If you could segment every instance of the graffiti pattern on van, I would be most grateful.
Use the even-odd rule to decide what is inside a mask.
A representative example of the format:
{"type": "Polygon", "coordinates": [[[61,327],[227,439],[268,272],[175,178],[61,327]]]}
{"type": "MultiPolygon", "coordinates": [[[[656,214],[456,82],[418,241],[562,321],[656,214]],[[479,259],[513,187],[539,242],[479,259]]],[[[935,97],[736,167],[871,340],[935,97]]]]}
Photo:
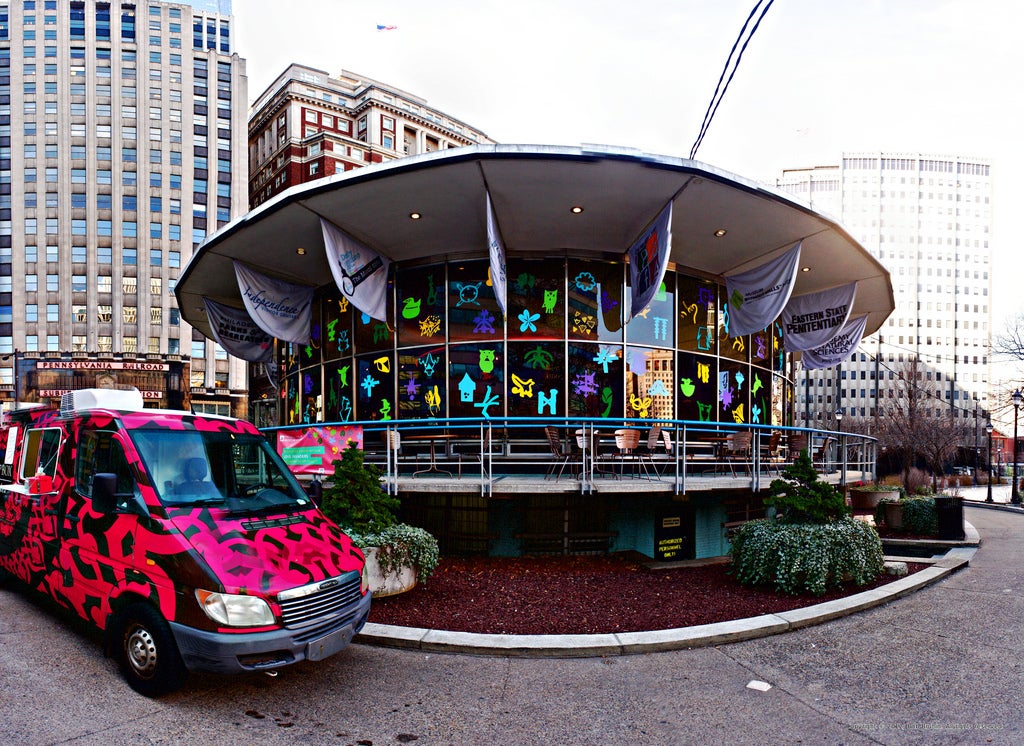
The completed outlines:
{"type": "MultiPolygon", "coordinates": [[[[234,515],[218,507],[166,507],[159,501],[148,472],[132,447],[123,449],[149,516],[127,511],[104,514],[94,510],[87,490],[74,489],[78,437],[84,430],[130,430],[144,426],[258,434],[250,423],[149,410],[119,414],[116,418],[101,412],[61,420],[54,410],[44,409],[18,422],[22,428],[60,427],[66,436],[53,479],[53,492],[40,495],[23,494],[11,485],[0,493],[0,567],[104,629],[118,601],[137,596],[155,603],[166,619],[206,629],[218,628],[188,596],[197,588],[218,592],[259,594],[269,601],[276,617],[281,611],[274,598],[280,591],[362,568],[362,554],[336,526],[314,509],[278,517],[234,515]]],[[[0,442],[6,442],[6,433],[0,430],[0,442]]]]}

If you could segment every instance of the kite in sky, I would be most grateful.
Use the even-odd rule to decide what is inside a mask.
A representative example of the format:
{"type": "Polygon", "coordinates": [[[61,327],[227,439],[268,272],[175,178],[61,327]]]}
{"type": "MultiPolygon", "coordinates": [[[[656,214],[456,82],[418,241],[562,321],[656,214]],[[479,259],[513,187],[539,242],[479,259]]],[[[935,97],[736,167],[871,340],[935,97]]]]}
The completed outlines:
{"type": "Polygon", "coordinates": [[[376,27],[377,31],[383,31],[396,30],[398,26],[377,24],[376,27]]]}

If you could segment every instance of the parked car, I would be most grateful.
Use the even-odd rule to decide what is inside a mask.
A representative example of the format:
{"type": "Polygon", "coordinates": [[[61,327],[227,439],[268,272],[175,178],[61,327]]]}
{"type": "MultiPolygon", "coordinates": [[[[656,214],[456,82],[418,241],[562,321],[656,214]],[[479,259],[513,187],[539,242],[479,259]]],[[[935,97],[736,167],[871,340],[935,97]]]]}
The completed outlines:
{"type": "Polygon", "coordinates": [[[153,697],[181,687],[188,671],[238,672],[267,671],[305,659],[320,660],[345,648],[366,622],[371,604],[361,551],[313,503],[267,441],[249,422],[223,417],[144,408],[140,392],[95,389],[66,393],[60,407],[23,408],[10,414],[0,428],[0,574],[6,572],[105,631],[106,645],[131,687],[153,697]]]}

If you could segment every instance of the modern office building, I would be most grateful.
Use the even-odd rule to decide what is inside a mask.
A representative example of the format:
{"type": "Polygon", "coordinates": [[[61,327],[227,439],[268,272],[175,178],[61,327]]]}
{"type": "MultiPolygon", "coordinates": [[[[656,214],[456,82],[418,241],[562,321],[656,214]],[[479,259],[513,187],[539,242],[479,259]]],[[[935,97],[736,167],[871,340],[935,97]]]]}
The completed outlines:
{"type": "Polygon", "coordinates": [[[244,415],[246,411],[246,369],[184,321],[173,292],[180,270],[203,238],[246,210],[244,136],[247,93],[244,61],[233,52],[230,2],[177,3],[81,0],[11,0],[0,2],[0,400],[41,401],[87,386],[135,385],[153,404],[244,415]]]}
{"type": "Polygon", "coordinates": [[[389,85],[344,70],[336,75],[293,63],[276,79],[254,104],[249,122],[250,205],[255,207],[292,186],[368,165],[407,156],[476,144],[488,144],[493,142],[480,131],[428,105],[426,100],[389,85]]]}
{"type": "Polygon", "coordinates": [[[891,271],[896,309],[877,333],[865,338],[855,359],[836,368],[797,374],[798,417],[818,422],[828,419],[838,409],[869,422],[885,413],[884,399],[890,399],[900,371],[916,357],[923,377],[919,384],[929,393],[929,414],[937,417],[949,415],[983,427],[989,406],[992,266],[992,181],[989,162],[974,158],[903,153],[843,153],[840,164],[785,170],[777,186],[807,201],[813,208],[836,217],[853,236],[891,271]]]}

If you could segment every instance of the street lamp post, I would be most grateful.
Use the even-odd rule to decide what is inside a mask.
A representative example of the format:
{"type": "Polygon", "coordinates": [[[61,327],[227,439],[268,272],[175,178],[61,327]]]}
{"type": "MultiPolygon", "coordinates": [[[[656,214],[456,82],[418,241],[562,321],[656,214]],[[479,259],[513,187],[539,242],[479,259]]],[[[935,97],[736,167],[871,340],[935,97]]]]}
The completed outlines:
{"type": "Polygon", "coordinates": [[[846,436],[842,431],[841,426],[844,415],[844,410],[840,407],[835,411],[836,428],[839,433],[841,454],[840,457],[841,468],[840,477],[840,486],[845,488],[846,484],[846,474],[847,468],[846,455],[846,436]]]}
{"type": "Polygon", "coordinates": [[[1011,397],[1014,409],[1014,427],[1013,450],[1013,466],[1012,470],[1013,482],[1011,490],[1011,502],[1016,505],[1020,505],[1021,499],[1018,489],[1018,459],[1017,455],[1018,451],[1017,443],[1018,433],[1018,413],[1020,405],[1024,402],[1024,394],[1018,389],[1013,392],[1011,397]]]}
{"type": "Polygon", "coordinates": [[[985,430],[987,434],[988,440],[987,475],[988,475],[987,484],[987,490],[986,503],[993,503],[992,488],[992,481],[993,477],[992,470],[992,435],[994,428],[990,420],[986,424],[985,430]]]}

